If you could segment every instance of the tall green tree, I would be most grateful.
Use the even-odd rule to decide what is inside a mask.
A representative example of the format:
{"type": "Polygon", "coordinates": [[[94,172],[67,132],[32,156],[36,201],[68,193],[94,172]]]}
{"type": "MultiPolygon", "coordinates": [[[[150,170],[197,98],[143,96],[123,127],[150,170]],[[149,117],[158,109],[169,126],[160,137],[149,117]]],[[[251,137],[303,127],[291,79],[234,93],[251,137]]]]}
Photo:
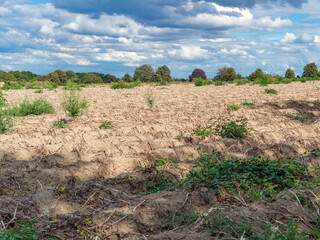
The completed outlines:
{"type": "Polygon", "coordinates": [[[123,76],[122,80],[125,82],[130,83],[134,81],[130,74],[128,73],[127,73],[123,76]]]}
{"type": "Polygon", "coordinates": [[[159,66],[156,72],[156,74],[160,75],[161,79],[166,80],[164,81],[170,82],[172,81],[171,72],[169,68],[165,65],[161,66],[159,66]]]}
{"type": "Polygon", "coordinates": [[[317,66],[314,62],[308,64],[304,67],[304,71],[302,77],[317,77],[319,76],[319,72],[317,66]]]}
{"type": "Polygon", "coordinates": [[[286,70],[285,77],[286,78],[290,79],[295,77],[295,74],[293,70],[289,68],[286,70]]]}
{"type": "Polygon", "coordinates": [[[141,66],[136,68],[135,71],[133,79],[136,81],[139,79],[142,82],[148,82],[152,81],[153,75],[154,75],[154,71],[152,67],[152,66],[145,64],[141,66]]]}
{"type": "Polygon", "coordinates": [[[5,82],[16,81],[17,79],[11,74],[4,71],[0,71],[0,82],[5,82]]]}
{"type": "Polygon", "coordinates": [[[249,75],[248,79],[251,81],[253,81],[259,78],[262,78],[264,75],[263,71],[259,68],[257,69],[256,70],[256,71],[249,75]]]}
{"type": "Polygon", "coordinates": [[[56,83],[58,83],[60,85],[65,85],[67,82],[67,75],[65,71],[59,69],[57,70],[56,70],[52,73],[50,75],[50,81],[56,83]]]}
{"type": "Polygon", "coordinates": [[[224,68],[220,68],[218,71],[217,75],[214,78],[215,81],[234,81],[237,77],[237,75],[234,68],[225,66],[224,68]]]}
{"type": "Polygon", "coordinates": [[[95,73],[89,73],[85,75],[81,80],[82,83],[90,84],[95,83],[103,83],[102,78],[98,75],[95,73]]]}

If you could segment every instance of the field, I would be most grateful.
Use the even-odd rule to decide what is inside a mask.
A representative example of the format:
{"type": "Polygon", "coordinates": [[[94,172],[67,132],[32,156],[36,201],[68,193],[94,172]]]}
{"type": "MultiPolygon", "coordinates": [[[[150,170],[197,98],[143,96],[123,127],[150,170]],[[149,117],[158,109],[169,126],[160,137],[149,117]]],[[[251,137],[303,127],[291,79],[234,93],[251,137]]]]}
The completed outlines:
{"type": "MultiPolygon", "coordinates": [[[[302,83],[296,82],[285,85],[270,85],[266,87],[255,85],[234,85],[197,87],[192,85],[144,86],[131,89],[115,90],[105,87],[84,88],[81,92],[89,100],[89,106],[84,115],[76,119],[67,118],[60,105],[64,89],[53,91],[45,90],[41,93],[36,93],[32,90],[14,90],[4,91],[7,101],[12,104],[26,97],[32,99],[42,96],[54,105],[57,113],[49,115],[17,117],[13,127],[6,134],[0,135],[0,220],[7,229],[16,228],[16,220],[35,220],[33,227],[41,239],[209,239],[239,239],[249,232],[246,227],[236,230],[245,219],[258,233],[265,230],[257,223],[273,224],[280,227],[279,232],[288,231],[287,226],[294,222],[292,231],[298,234],[305,230],[307,239],[319,239],[309,233],[319,218],[320,190],[316,187],[296,187],[268,198],[250,198],[239,190],[233,193],[223,192],[218,194],[207,186],[198,186],[192,189],[175,186],[168,188],[168,179],[183,179],[195,165],[194,160],[206,153],[219,152],[234,160],[260,156],[268,160],[295,160],[308,165],[310,169],[320,168],[320,151],[314,150],[320,148],[320,81],[302,83]],[[195,127],[209,125],[213,116],[223,118],[230,116],[248,118],[248,127],[253,129],[245,138],[224,138],[214,135],[203,138],[194,133],[195,127]],[[149,107],[144,97],[149,88],[155,93],[156,99],[153,108],[149,107]],[[53,123],[60,120],[65,122],[68,128],[52,128],[53,123]],[[277,94],[266,94],[265,88],[277,89],[277,94]],[[110,122],[111,129],[99,128],[103,122],[110,122]],[[220,221],[225,223],[225,227],[219,228],[214,224],[220,221]],[[238,105],[238,109],[229,105],[238,105]],[[295,223],[299,226],[296,230],[295,223]]],[[[313,171],[307,178],[312,182],[316,181],[319,175],[313,171]]],[[[296,239],[287,237],[273,239],[296,239]]]]}

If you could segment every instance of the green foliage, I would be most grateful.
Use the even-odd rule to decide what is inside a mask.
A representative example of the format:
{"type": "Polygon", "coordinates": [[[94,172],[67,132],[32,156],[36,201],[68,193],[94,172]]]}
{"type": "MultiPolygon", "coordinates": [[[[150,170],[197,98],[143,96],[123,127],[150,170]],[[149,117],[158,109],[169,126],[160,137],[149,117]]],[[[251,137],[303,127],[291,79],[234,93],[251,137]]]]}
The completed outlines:
{"type": "Polygon", "coordinates": [[[310,151],[310,154],[314,156],[320,156],[320,149],[314,149],[310,151]]]}
{"type": "Polygon", "coordinates": [[[7,83],[6,83],[2,86],[1,90],[10,90],[11,88],[11,86],[7,83]]]}
{"type": "Polygon", "coordinates": [[[202,86],[209,85],[213,84],[213,81],[211,80],[206,80],[202,78],[198,77],[199,78],[193,78],[193,82],[195,85],[196,86],[202,86]]]}
{"type": "Polygon", "coordinates": [[[271,76],[267,75],[263,75],[262,77],[258,78],[253,81],[253,84],[260,84],[262,86],[266,86],[270,84],[274,83],[274,82],[271,76]]]}
{"type": "Polygon", "coordinates": [[[251,74],[248,78],[250,81],[254,81],[259,78],[262,78],[264,75],[261,69],[259,68],[257,69],[256,70],[256,71],[251,74]]]}
{"type": "Polygon", "coordinates": [[[144,193],[145,195],[161,191],[170,190],[172,190],[175,186],[176,184],[173,178],[169,176],[166,176],[164,172],[156,170],[155,176],[154,176],[146,182],[146,189],[144,193]]]}
{"type": "Polygon", "coordinates": [[[31,103],[29,99],[25,98],[22,102],[15,106],[6,110],[7,114],[10,116],[15,116],[20,117],[24,116],[33,115],[52,114],[55,113],[55,110],[51,103],[50,103],[45,99],[41,97],[37,99],[32,102],[31,103]]]}
{"type": "Polygon", "coordinates": [[[142,82],[150,82],[152,79],[154,74],[154,70],[153,70],[152,66],[146,64],[136,68],[135,71],[133,79],[136,81],[139,79],[142,82]]]}
{"type": "Polygon", "coordinates": [[[243,85],[247,84],[247,81],[243,79],[239,79],[236,81],[236,85],[243,85]]]}
{"type": "Polygon", "coordinates": [[[252,102],[243,102],[242,105],[245,106],[254,106],[254,103],[252,102]]]}
{"type": "Polygon", "coordinates": [[[117,83],[114,83],[111,87],[111,89],[131,89],[135,87],[137,87],[141,85],[141,82],[139,80],[132,83],[126,83],[122,80],[117,83]]]}
{"type": "Polygon", "coordinates": [[[215,86],[224,86],[225,84],[225,82],[217,81],[213,83],[215,86]]]}
{"type": "Polygon", "coordinates": [[[219,118],[215,120],[212,124],[203,127],[199,126],[195,129],[194,128],[194,132],[197,136],[201,136],[203,139],[206,137],[213,135],[217,135],[222,137],[223,138],[241,138],[245,137],[249,134],[252,129],[247,127],[248,122],[247,118],[240,117],[236,117],[230,116],[232,117],[223,118],[219,118]]]}
{"type": "Polygon", "coordinates": [[[297,116],[291,115],[291,120],[300,120],[298,121],[303,122],[307,119],[310,119],[310,117],[301,115],[295,115],[297,116]]]}
{"type": "Polygon", "coordinates": [[[94,73],[90,73],[86,74],[82,79],[81,77],[81,82],[87,84],[102,83],[103,83],[103,82],[102,78],[98,75],[94,73]]]}
{"type": "Polygon", "coordinates": [[[159,86],[164,86],[168,85],[167,81],[166,81],[163,79],[162,78],[159,82],[159,86]]]}
{"type": "Polygon", "coordinates": [[[43,90],[41,89],[37,90],[36,89],[35,93],[43,93],[43,90]]]}
{"type": "Polygon", "coordinates": [[[169,68],[165,65],[161,66],[159,66],[156,72],[156,74],[158,74],[161,78],[163,80],[166,82],[170,82],[172,81],[171,72],[169,68]]]}
{"type": "Polygon", "coordinates": [[[52,128],[67,128],[68,127],[64,121],[56,121],[58,122],[54,122],[52,125],[52,128]]]}
{"type": "Polygon", "coordinates": [[[7,82],[14,81],[18,80],[10,73],[6,73],[5,71],[1,71],[0,69],[0,82],[5,82],[5,83],[7,82]]]}
{"type": "Polygon", "coordinates": [[[304,67],[304,71],[302,77],[303,78],[309,77],[312,78],[319,77],[319,72],[317,67],[315,63],[313,62],[308,64],[304,67]]]}
{"type": "Polygon", "coordinates": [[[171,228],[179,227],[184,226],[189,226],[193,223],[199,218],[202,216],[198,213],[192,212],[185,210],[180,210],[182,211],[178,211],[173,217],[166,225],[171,228]]]}
{"type": "Polygon", "coordinates": [[[82,85],[78,84],[74,82],[69,81],[63,89],[66,90],[74,91],[75,90],[79,90],[77,91],[81,90],[82,85]]]}
{"type": "Polygon", "coordinates": [[[7,102],[2,92],[0,90],[0,134],[3,134],[7,132],[8,129],[12,127],[12,119],[10,115],[9,117],[7,113],[6,112],[5,107],[7,107],[7,102]]]}
{"type": "Polygon", "coordinates": [[[78,92],[74,91],[70,91],[70,92],[64,95],[61,105],[65,112],[66,112],[67,116],[74,118],[78,117],[82,115],[84,111],[84,109],[88,108],[87,101],[87,99],[79,94],[78,92]]]}
{"type": "Polygon", "coordinates": [[[227,107],[229,110],[236,111],[240,109],[240,106],[238,105],[228,105],[227,107]]]}
{"type": "Polygon", "coordinates": [[[174,158],[160,158],[160,159],[155,161],[155,167],[159,167],[167,165],[173,165],[177,163],[178,161],[178,159],[174,158]]]}
{"type": "Polygon", "coordinates": [[[289,68],[286,70],[285,77],[286,78],[291,79],[295,77],[295,74],[293,70],[289,68]]]}
{"type": "Polygon", "coordinates": [[[217,75],[214,77],[214,81],[224,81],[222,82],[229,81],[233,81],[235,80],[237,76],[234,68],[225,66],[224,68],[220,68],[218,71],[217,75]]]}
{"type": "Polygon", "coordinates": [[[52,73],[50,75],[50,81],[58,84],[59,85],[65,85],[67,82],[67,75],[65,71],[59,69],[57,70],[56,70],[52,73]]]}
{"type": "Polygon", "coordinates": [[[33,221],[23,221],[21,220],[17,222],[19,222],[22,223],[18,225],[18,229],[6,230],[2,232],[0,232],[0,240],[26,240],[37,239],[38,234],[39,235],[36,231],[32,230],[32,225],[37,222],[33,221]]]}
{"type": "Polygon", "coordinates": [[[112,124],[111,126],[111,122],[102,122],[102,123],[99,128],[102,129],[113,129],[112,124]]]}
{"type": "Polygon", "coordinates": [[[307,172],[308,168],[306,164],[290,161],[279,160],[275,161],[266,160],[261,157],[254,157],[247,159],[238,160],[228,159],[223,159],[220,153],[216,153],[211,155],[207,154],[200,158],[196,159],[195,163],[195,167],[187,176],[183,181],[183,185],[192,190],[198,186],[203,186],[214,189],[219,193],[225,192],[234,193],[243,192],[248,198],[266,198],[271,197],[285,189],[294,187],[300,183],[300,180],[307,177],[307,172]]]}
{"type": "Polygon", "coordinates": [[[4,107],[8,106],[7,105],[7,101],[4,96],[4,95],[0,90],[0,110],[4,107]]]}
{"type": "Polygon", "coordinates": [[[123,77],[122,80],[127,83],[129,83],[134,82],[134,81],[130,74],[126,73],[123,77]]]}
{"type": "Polygon", "coordinates": [[[277,90],[273,89],[265,89],[265,93],[270,94],[276,94],[279,92],[277,90]]]}
{"type": "Polygon", "coordinates": [[[210,228],[210,235],[219,240],[243,239],[266,240],[305,240],[310,239],[305,232],[300,230],[295,222],[290,222],[286,225],[281,225],[281,231],[280,227],[275,225],[271,223],[267,224],[263,222],[251,222],[243,213],[236,221],[224,215],[225,214],[221,211],[213,213],[206,217],[207,227],[210,228]],[[262,229],[258,233],[257,229],[262,229]]]}
{"type": "Polygon", "coordinates": [[[156,99],[156,95],[151,89],[147,89],[149,90],[145,93],[144,97],[149,107],[152,108],[154,106],[156,99]]]}

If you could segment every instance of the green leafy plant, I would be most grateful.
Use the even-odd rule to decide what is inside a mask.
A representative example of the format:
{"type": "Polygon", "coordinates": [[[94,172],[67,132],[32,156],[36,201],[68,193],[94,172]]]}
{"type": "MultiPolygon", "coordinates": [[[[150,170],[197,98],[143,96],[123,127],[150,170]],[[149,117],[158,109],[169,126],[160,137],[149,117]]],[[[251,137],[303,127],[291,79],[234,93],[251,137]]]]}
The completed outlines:
{"type": "Polygon", "coordinates": [[[87,99],[79,94],[78,92],[74,91],[70,91],[70,92],[64,95],[61,105],[65,112],[66,112],[67,116],[69,116],[73,118],[76,118],[82,115],[85,109],[88,108],[87,101],[87,99]]]}
{"type": "Polygon", "coordinates": [[[299,120],[301,122],[305,122],[306,119],[310,119],[310,117],[301,115],[295,115],[297,116],[291,115],[291,118],[289,119],[294,120],[299,120]]]}
{"type": "Polygon", "coordinates": [[[135,87],[137,87],[141,85],[141,82],[138,80],[132,83],[127,83],[122,80],[121,79],[118,83],[114,83],[111,87],[113,89],[131,89],[135,87]]]}
{"type": "Polygon", "coordinates": [[[37,90],[36,89],[35,93],[43,93],[43,90],[41,89],[37,90]]]}
{"type": "Polygon", "coordinates": [[[161,158],[155,161],[155,166],[158,167],[164,166],[167,165],[173,165],[177,163],[178,161],[178,159],[174,158],[161,158]]]}
{"type": "Polygon", "coordinates": [[[58,122],[54,122],[52,125],[52,128],[67,128],[68,127],[64,121],[56,121],[58,122]]]}
{"type": "Polygon", "coordinates": [[[276,94],[279,92],[277,90],[273,89],[265,89],[265,93],[270,94],[276,94]]]}
{"type": "Polygon", "coordinates": [[[236,111],[240,109],[240,106],[238,105],[228,105],[227,107],[229,110],[236,111]]]}
{"type": "Polygon", "coordinates": [[[62,89],[66,90],[75,91],[80,91],[82,87],[81,85],[74,82],[68,82],[64,88],[62,89]]]}
{"type": "Polygon", "coordinates": [[[99,128],[102,129],[113,129],[112,124],[111,126],[111,122],[102,122],[102,123],[99,128]]]}
{"type": "Polygon", "coordinates": [[[195,167],[187,176],[183,181],[183,185],[188,188],[193,189],[199,186],[203,186],[214,189],[219,193],[224,192],[235,193],[242,192],[245,197],[258,199],[271,197],[280,192],[286,189],[296,187],[300,182],[300,180],[307,178],[307,174],[308,168],[306,164],[301,163],[294,161],[288,161],[280,160],[274,161],[266,160],[261,157],[254,157],[246,159],[237,160],[229,159],[224,159],[220,153],[213,154],[206,154],[195,160],[195,167]]]}
{"type": "Polygon", "coordinates": [[[314,156],[320,156],[320,149],[314,149],[310,151],[310,154],[314,156]]]}
{"type": "Polygon", "coordinates": [[[223,138],[242,138],[248,135],[252,129],[247,127],[248,122],[248,118],[230,116],[232,117],[222,118],[217,118],[212,124],[203,127],[199,126],[192,131],[198,136],[201,136],[203,139],[208,136],[215,135],[221,136],[223,138]]]}
{"type": "Polygon", "coordinates": [[[145,93],[144,97],[147,102],[148,105],[151,109],[154,105],[156,100],[156,96],[154,92],[150,89],[147,89],[149,90],[145,93]]]}
{"type": "Polygon", "coordinates": [[[0,90],[0,134],[3,134],[7,132],[8,129],[12,127],[12,117],[8,115],[6,110],[5,107],[7,107],[7,102],[2,92],[0,90]]]}
{"type": "Polygon", "coordinates": [[[241,104],[244,106],[254,106],[254,103],[252,102],[245,102],[241,104]]]}
{"type": "Polygon", "coordinates": [[[18,229],[4,230],[6,231],[0,232],[0,239],[7,240],[26,240],[37,239],[38,234],[39,235],[36,231],[32,230],[32,225],[37,222],[33,221],[25,221],[19,220],[18,222],[22,223],[18,225],[18,229]]]}
{"type": "Polygon", "coordinates": [[[176,182],[172,177],[168,176],[162,171],[156,170],[156,171],[155,175],[149,178],[146,182],[146,189],[144,193],[145,195],[161,191],[168,190],[172,190],[176,186],[176,182]]]}
{"type": "Polygon", "coordinates": [[[32,102],[28,99],[26,97],[22,102],[15,106],[6,110],[7,114],[11,116],[15,116],[20,117],[24,116],[33,115],[51,114],[55,113],[55,110],[51,103],[50,103],[45,99],[41,97],[37,99],[32,102]]]}

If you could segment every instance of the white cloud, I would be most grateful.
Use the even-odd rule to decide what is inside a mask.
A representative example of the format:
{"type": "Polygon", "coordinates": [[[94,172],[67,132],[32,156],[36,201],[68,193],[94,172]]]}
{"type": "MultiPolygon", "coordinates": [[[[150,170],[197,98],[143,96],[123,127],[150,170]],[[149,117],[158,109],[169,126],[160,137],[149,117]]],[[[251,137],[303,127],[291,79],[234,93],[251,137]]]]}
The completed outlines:
{"type": "Polygon", "coordinates": [[[102,53],[95,57],[96,60],[98,61],[117,62],[139,62],[143,60],[147,59],[147,57],[140,55],[136,52],[117,51],[112,49],[111,49],[106,53],[102,53]]]}
{"type": "Polygon", "coordinates": [[[181,46],[180,49],[174,49],[169,51],[168,54],[173,57],[175,57],[181,59],[191,60],[200,59],[208,59],[210,56],[209,51],[205,49],[202,49],[201,46],[181,46]]]}
{"type": "Polygon", "coordinates": [[[282,43],[291,43],[295,41],[296,40],[296,36],[292,33],[286,33],[284,37],[279,41],[282,43]]]}

